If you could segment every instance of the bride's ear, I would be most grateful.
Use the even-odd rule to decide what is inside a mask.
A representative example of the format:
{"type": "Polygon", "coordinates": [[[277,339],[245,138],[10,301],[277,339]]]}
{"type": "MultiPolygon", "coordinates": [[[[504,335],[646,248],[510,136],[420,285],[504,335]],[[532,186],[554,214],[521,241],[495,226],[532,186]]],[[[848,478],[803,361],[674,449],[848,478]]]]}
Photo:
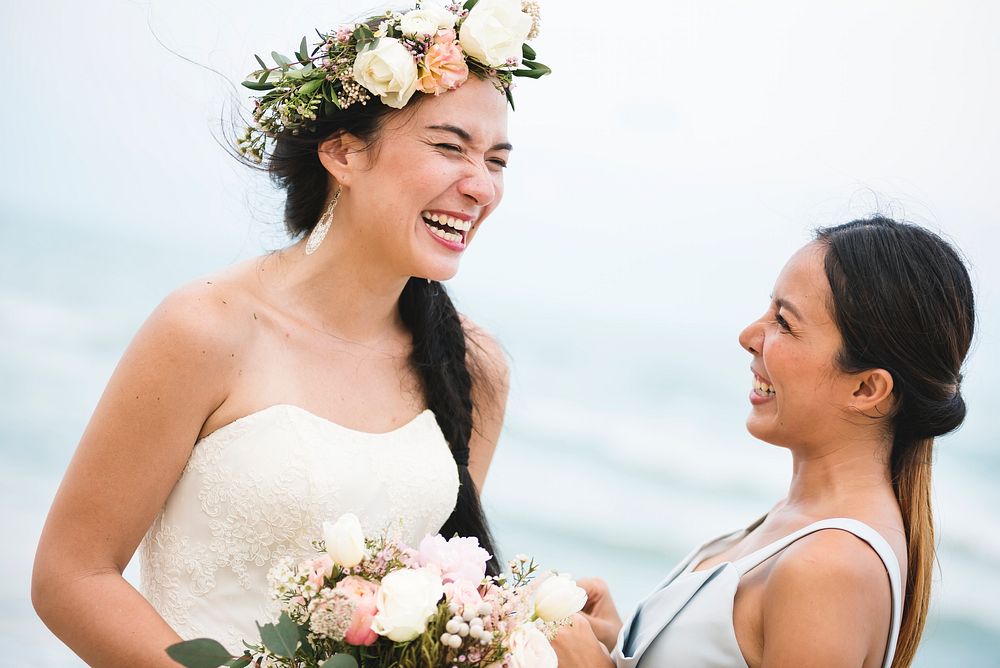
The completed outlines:
{"type": "Polygon", "coordinates": [[[357,137],[345,132],[339,132],[320,143],[318,147],[318,157],[325,170],[342,186],[349,186],[352,174],[362,167],[361,162],[365,158],[364,145],[357,137]]]}
{"type": "Polygon", "coordinates": [[[893,389],[894,385],[892,375],[884,369],[870,369],[854,375],[853,393],[851,399],[851,407],[862,414],[874,417],[881,417],[890,413],[893,401],[893,389]]]}

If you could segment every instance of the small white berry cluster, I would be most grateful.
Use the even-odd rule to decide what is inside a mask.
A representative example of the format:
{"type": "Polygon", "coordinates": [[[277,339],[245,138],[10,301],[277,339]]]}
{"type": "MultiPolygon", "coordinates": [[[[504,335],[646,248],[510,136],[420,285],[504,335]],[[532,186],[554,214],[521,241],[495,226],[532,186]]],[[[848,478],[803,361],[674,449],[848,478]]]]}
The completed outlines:
{"type": "Polygon", "coordinates": [[[493,643],[493,633],[485,628],[485,619],[493,613],[493,606],[488,602],[482,602],[477,606],[469,605],[461,606],[454,602],[449,605],[449,612],[454,616],[446,622],[445,631],[441,637],[442,644],[453,649],[459,649],[463,644],[465,638],[469,638],[485,646],[493,643]]]}

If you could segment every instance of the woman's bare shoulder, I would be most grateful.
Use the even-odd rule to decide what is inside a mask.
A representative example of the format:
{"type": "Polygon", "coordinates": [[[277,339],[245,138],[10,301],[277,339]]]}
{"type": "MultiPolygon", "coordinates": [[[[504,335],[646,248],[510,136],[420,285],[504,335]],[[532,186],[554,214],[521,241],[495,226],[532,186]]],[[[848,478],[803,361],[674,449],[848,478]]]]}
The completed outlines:
{"type": "Polygon", "coordinates": [[[172,337],[182,346],[204,345],[207,352],[227,351],[231,353],[233,348],[239,348],[246,344],[257,328],[264,306],[245,273],[239,266],[196,279],[175,289],[164,298],[147,321],[147,325],[172,337]]]}
{"type": "Polygon", "coordinates": [[[885,566],[876,552],[863,540],[849,532],[838,530],[822,530],[800,539],[780,553],[766,577],[762,602],[762,626],[765,659],[791,665],[808,656],[825,666],[861,665],[870,653],[879,651],[884,645],[890,618],[890,588],[885,566]]]}

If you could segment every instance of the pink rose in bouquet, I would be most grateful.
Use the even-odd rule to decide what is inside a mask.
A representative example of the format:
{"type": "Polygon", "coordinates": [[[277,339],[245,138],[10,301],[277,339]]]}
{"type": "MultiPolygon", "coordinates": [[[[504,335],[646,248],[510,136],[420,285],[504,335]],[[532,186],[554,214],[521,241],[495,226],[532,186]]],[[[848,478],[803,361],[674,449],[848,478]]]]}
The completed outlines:
{"type": "Polygon", "coordinates": [[[349,626],[344,635],[344,641],[350,645],[359,646],[369,646],[377,640],[378,636],[372,628],[372,623],[377,612],[376,598],[379,588],[375,583],[357,576],[349,576],[335,585],[335,590],[342,593],[353,608],[349,626]]]}

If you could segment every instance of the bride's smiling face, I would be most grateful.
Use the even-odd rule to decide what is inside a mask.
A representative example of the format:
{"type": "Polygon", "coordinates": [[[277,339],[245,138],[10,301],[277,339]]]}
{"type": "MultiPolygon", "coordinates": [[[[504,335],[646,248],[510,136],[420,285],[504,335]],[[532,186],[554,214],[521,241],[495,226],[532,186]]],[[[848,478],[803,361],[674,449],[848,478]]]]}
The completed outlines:
{"type": "Polygon", "coordinates": [[[752,388],[750,394],[751,410],[746,426],[753,437],[782,446],[806,446],[818,442],[830,442],[842,427],[856,389],[856,377],[841,371],[836,362],[843,340],[831,313],[832,294],[824,268],[825,250],[820,244],[810,243],[795,253],[782,270],[774,286],[771,303],[764,315],[746,327],[739,336],[740,343],[751,355],[752,388]]]}
{"type": "Polygon", "coordinates": [[[461,257],[484,222],[501,201],[503,193],[503,175],[511,150],[507,135],[507,110],[505,97],[491,83],[471,77],[461,88],[435,96],[426,96],[384,120],[372,149],[348,153],[343,175],[335,174],[345,186],[334,220],[350,227],[353,243],[365,244],[366,251],[403,275],[445,280],[456,274],[461,257]]]}

